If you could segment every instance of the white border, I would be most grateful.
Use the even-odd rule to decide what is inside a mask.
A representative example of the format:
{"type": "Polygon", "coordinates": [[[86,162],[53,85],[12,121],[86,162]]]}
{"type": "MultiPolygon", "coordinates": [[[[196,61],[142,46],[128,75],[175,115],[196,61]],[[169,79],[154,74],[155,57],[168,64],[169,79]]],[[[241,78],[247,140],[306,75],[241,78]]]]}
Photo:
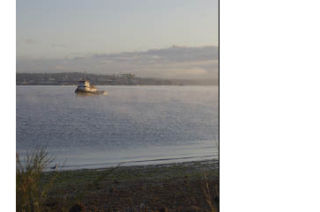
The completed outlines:
{"type": "Polygon", "coordinates": [[[320,211],[319,197],[320,183],[320,68],[320,38],[319,23],[320,17],[318,1],[290,1],[220,0],[220,46],[221,50],[220,59],[220,119],[221,193],[221,211],[269,212],[274,211],[320,211]]]}
{"type": "Polygon", "coordinates": [[[15,1],[11,1],[1,1],[0,6],[0,43],[1,79],[1,88],[4,90],[1,93],[1,102],[0,106],[1,116],[0,126],[1,132],[1,138],[0,147],[1,151],[0,158],[1,167],[0,192],[1,205],[0,207],[2,211],[15,211],[15,147],[15,126],[16,122],[15,115],[16,110],[15,95],[16,86],[15,85],[16,49],[16,17],[15,15],[16,5],[15,1]]]}

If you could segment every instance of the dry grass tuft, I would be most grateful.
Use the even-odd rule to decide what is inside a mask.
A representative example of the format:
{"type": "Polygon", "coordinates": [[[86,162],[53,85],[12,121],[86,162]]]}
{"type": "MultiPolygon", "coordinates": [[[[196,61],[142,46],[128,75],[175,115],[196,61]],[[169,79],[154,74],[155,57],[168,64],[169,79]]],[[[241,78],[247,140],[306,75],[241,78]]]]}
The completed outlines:
{"type": "Polygon", "coordinates": [[[49,164],[52,162],[52,158],[50,158],[46,149],[42,148],[27,154],[22,162],[18,154],[17,153],[16,160],[16,208],[18,212],[25,212],[30,211],[37,212],[44,211],[45,203],[49,189],[53,184],[53,179],[45,183],[41,182],[41,177],[43,174],[44,170],[48,168],[49,164]]]}
{"type": "Polygon", "coordinates": [[[210,212],[218,212],[219,210],[218,206],[219,200],[219,193],[218,189],[214,184],[210,186],[208,179],[207,174],[205,174],[203,175],[202,188],[205,200],[208,206],[209,206],[210,212]]]}

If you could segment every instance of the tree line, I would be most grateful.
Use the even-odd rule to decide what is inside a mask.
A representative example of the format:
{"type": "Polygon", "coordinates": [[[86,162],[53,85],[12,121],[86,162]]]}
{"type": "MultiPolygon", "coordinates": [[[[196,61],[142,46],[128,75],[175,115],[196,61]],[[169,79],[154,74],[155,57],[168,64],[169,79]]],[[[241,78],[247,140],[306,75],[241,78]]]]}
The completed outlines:
{"type": "Polygon", "coordinates": [[[99,85],[215,85],[218,83],[213,80],[194,80],[172,79],[146,78],[138,77],[131,73],[125,74],[115,74],[109,75],[97,74],[93,74],[77,72],[72,72],[68,73],[17,73],[16,78],[16,84],[19,85],[76,85],[79,80],[89,80],[92,84],[99,85]]]}

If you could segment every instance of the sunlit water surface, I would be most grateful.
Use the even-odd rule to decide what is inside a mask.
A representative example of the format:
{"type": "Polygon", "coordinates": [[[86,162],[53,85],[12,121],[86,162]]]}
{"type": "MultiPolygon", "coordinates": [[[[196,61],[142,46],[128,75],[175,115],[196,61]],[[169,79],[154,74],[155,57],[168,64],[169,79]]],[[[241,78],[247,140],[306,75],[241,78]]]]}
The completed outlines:
{"type": "Polygon", "coordinates": [[[75,87],[71,86],[17,86],[17,152],[22,156],[36,148],[45,146],[58,164],[62,164],[64,169],[97,168],[108,167],[123,163],[122,165],[141,165],[193,161],[218,158],[217,144],[218,130],[218,88],[214,86],[101,86],[97,87],[108,92],[108,96],[78,96],[74,94],[75,87]]]}

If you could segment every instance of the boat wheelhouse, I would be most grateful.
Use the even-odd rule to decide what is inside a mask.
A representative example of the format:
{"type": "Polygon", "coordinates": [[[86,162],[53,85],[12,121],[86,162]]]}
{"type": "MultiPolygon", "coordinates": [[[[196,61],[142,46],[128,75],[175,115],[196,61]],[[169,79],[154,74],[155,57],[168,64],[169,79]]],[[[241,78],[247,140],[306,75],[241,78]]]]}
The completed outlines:
{"type": "Polygon", "coordinates": [[[81,80],[79,81],[78,82],[78,86],[75,91],[76,94],[81,95],[86,95],[84,96],[91,95],[106,95],[109,94],[105,91],[101,90],[97,90],[97,89],[93,84],[92,86],[88,80],[81,80]]]}
{"type": "Polygon", "coordinates": [[[95,86],[91,85],[89,81],[87,80],[81,80],[79,81],[78,82],[78,86],[75,92],[77,93],[78,92],[82,92],[86,93],[87,92],[91,93],[93,92],[97,92],[97,90],[95,86]]]}

